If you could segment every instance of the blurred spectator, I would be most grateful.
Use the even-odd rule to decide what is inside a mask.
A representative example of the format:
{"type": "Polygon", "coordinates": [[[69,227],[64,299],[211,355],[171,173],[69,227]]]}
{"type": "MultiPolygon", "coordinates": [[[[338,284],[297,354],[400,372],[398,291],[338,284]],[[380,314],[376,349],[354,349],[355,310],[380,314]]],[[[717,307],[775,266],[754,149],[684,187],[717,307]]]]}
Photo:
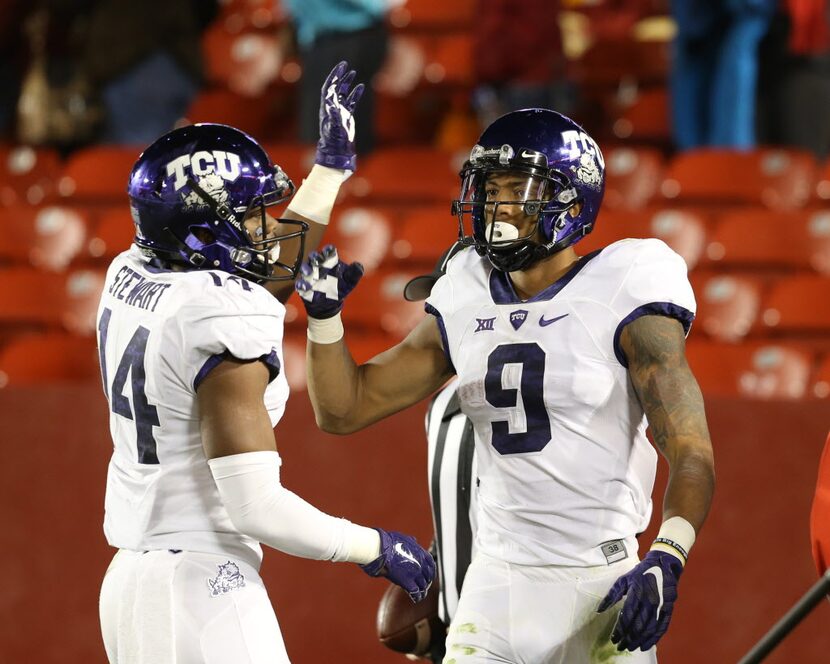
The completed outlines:
{"type": "Polygon", "coordinates": [[[21,82],[17,107],[16,139],[22,143],[34,145],[48,145],[68,150],[92,139],[100,123],[101,113],[90,81],[79,59],[79,48],[83,41],[84,19],[92,3],[90,0],[41,0],[31,5],[20,26],[28,48],[28,62],[21,82]]]}
{"type": "Polygon", "coordinates": [[[388,4],[387,0],[283,0],[283,7],[289,15],[294,29],[297,48],[303,69],[300,85],[299,116],[299,134],[302,142],[315,143],[319,133],[318,114],[320,87],[331,69],[341,60],[346,60],[362,80],[367,82],[366,89],[355,114],[357,154],[368,154],[375,146],[374,114],[375,98],[371,81],[384,63],[388,49],[388,31],[385,21],[388,4]]]}
{"type": "Polygon", "coordinates": [[[800,148],[812,151],[821,160],[830,153],[830,33],[827,0],[787,0],[779,9],[761,46],[758,98],[758,137],[760,143],[800,148]]]}
{"type": "Polygon", "coordinates": [[[559,22],[560,0],[524,0],[520,3],[509,0],[479,0],[474,27],[474,62],[477,86],[474,92],[474,104],[482,127],[487,126],[500,115],[523,108],[544,107],[569,115],[574,101],[573,87],[568,79],[567,64],[563,51],[559,22]]]}
{"type": "Polygon", "coordinates": [[[105,124],[100,142],[145,145],[173,128],[178,120],[183,117],[200,86],[202,78],[201,33],[216,11],[216,0],[94,0],[89,16],[82,60],[85,71],[99,90],[106,112],[105,124]]]}
{"type": "Polygon", "coordinates": [[[26,0],[7,0],[0,4],[0,138],[8,139],[11,133],[16,106],[20,89],[21,78],[24,65],[25,44],[20,27],[29,4],[26,0]]]}
{"type": "Polygon", "coordinates": [[[768,28],[779,0],[672,0],[671,7],[677,26],[672,83],[672,104],[673,126],[676,147],[681,150],[703,146],[721,146],[748,149],[755,146],[755,105],[758,71],[758,47],[768,28]]]}

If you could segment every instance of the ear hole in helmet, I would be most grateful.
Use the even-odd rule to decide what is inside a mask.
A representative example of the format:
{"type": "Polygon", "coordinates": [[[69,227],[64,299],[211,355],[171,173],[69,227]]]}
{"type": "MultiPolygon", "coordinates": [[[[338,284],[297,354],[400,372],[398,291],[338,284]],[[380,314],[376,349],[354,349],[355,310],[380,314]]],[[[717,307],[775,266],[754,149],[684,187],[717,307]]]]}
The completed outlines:
{"type": "Polygon", "coordinates": [[[198,240],[204,244],[210,244],[215,241],[215,237],[213,233],[208,229],[201,227],[191,227],[190,231],[198,240]]]}

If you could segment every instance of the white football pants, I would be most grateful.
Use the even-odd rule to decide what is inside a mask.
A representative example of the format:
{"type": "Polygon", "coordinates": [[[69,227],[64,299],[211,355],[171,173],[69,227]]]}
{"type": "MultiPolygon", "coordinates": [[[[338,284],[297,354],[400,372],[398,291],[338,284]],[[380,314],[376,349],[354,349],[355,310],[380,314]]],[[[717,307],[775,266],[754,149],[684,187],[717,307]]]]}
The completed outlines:
{"type": "Polygon", "coordinates": [[[145,553],[121,550],[115,555],[102,584],[99,608],[103,638],[108,659],[113,664],[285,664],[289,662],[278,622],[259,573],[244,562],[219,555],[189,552],[151,551],[145,553]]]}
{"type": "Polygon", "coordinates": [[[638,563],[634,557],[607,566],[583,568],[551,566],[537,567],[509,564],[478,552],[467,571],[458,608],[448,632],[445,664],[596,664],[656,664],[656,647],[648,651],[618,652],[609,638],[623,602],[600,614],[595,612],[597,607],[617,578],[638,563]]]}

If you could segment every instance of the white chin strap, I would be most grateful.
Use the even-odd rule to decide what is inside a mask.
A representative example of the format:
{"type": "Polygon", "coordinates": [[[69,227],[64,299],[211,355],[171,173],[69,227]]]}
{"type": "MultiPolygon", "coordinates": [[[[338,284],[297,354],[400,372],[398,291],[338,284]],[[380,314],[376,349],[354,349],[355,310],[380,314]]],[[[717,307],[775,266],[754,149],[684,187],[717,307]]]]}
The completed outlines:
{"type": "Polygon", "coordinates": [[[485,237],[488,241],[497,242],[510,242],[519,239],[519,233],[517,228],[511,224],[504,222],[487,223],[485,230],[485,237]]]}

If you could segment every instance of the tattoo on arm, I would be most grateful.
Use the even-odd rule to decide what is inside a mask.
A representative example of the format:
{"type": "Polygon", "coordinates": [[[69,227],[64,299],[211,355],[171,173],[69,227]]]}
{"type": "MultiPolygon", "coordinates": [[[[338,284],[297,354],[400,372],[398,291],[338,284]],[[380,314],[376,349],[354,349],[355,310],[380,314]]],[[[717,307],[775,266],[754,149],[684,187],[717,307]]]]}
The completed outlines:
{"type": "Polygon", "coordinates": [[[664,518],[678,514],[688,519],[696,529],[700,527],[708,511],[714,489],[714,463],[702,395],[685,357],[685,341],[682,326],[677,320],[660,316],[644,316],[629,324],[623,331],[620,341],[628,362],[630,379],[647,418],[654,443],[669,462],[670,474],[664,504],[664,518]]]}
{"type": "Polygon", "coordinates": [[[700,390],[685,359],[685,340],[681,324],[673,319],[660,316],[644,316],[629,324],[622,333],[621,342],[628,361],[631,380],[648,420],[655,443],[662,452],[666,453],[669,441],[676,437],[685,437],[691,435],[708,437],[703,400],[700,390]]]}

